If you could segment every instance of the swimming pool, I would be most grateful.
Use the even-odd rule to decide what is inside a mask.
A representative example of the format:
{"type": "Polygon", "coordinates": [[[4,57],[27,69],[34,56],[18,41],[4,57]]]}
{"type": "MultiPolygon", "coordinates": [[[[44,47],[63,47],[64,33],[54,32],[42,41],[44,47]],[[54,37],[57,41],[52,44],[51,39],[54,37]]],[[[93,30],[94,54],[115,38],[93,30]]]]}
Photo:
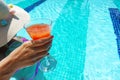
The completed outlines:
{"type": "MultiPolygon", "coordinates": [[[[107,1],[99,0],[70,0],[41,0],[44,2],[30,10],[29,11],[30,14],[32,19],[38,17],[44,18],[49,18],[53,20],[54,21],[52,33],[53,34],[55,38],[54,37],[53,45],[50,51],[51,55],[52,55],[57,59],[58,63],[56,68],[53,72],[44,73],[46,80],[119,80],[120,78],[120,71],[119,71],[115,68],[117,64],[115,63],[119,62],[119,58],[117,50],[116,39],[116,38],[110,16],[108,8],[115,8],[120,7],[115,3],[119,3],[119,2],[111,0],[105,0],[107,1]]],[[[16,1],[11,2],[13,3],[20,6],[24,8],[28,7],[36,2],[41,1],[39,0],[19,0],[18,2],[16,1]]],[[[25,32],[23,28],[17,35],[21,35],[30,39],[30,37],[25,32]],[[24,35],[22,34],[25,33],[24,35]]],[[[9,3],[13,0],[8,0],[10,1],[5,2],[9,3]]]]}

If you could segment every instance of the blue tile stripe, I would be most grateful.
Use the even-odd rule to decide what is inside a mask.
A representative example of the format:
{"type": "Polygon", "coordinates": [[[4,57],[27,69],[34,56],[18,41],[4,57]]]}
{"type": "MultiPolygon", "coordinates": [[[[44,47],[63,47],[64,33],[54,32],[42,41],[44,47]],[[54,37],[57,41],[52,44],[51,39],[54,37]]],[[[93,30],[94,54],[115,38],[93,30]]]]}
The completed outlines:
{"type": "Polygon", "coordinates": [[[36,2],[29,6],[23,9],[26,10],[28,12],[29,12],[37,6],[38,6],[42,3],[46,1],[47,0],[40,0],[36,2]]]}
{"type": "Polygon", "coordinates": [[[116,37],[118,51],[119,57],[120,59],[120,13],[119,9],[115,8],[109,8],[109,10],[111,18],[113,24],[114,32],[115,33],[117,38],[116,37]]]}

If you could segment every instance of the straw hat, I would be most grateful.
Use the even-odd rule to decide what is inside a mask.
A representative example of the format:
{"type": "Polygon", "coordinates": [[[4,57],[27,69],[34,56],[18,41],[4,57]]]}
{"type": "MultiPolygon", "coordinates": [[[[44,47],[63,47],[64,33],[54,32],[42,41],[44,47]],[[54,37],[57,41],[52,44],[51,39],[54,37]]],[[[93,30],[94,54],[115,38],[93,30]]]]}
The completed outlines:
{"type": "Polygon", "coordinates": [[[10,6],[11,8],[8,7],[8,5],[5,5],[7,4],[2,1],[4,0],[0,0],[0,47],[4,45],[12,39],[19,30],[23,28],[24,24],[28,23],[30,19],[29,15],[26,11],[19,7],[14,5],[10,6]],[[12,16],[10,12],[10,11],[14,11],[14,13],[12,16]],[[9,20],[7,20],[8,17],[9,20]]]}

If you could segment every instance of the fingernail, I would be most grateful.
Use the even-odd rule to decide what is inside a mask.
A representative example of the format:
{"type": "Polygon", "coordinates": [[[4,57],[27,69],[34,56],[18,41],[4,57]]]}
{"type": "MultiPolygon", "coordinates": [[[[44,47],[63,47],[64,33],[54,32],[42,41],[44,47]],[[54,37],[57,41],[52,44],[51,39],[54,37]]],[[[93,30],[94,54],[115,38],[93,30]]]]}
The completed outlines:
{"type": "Polygon", "coordinates": [[[54,36],[51,36],[51,38],[54,38],[54,36]]]}

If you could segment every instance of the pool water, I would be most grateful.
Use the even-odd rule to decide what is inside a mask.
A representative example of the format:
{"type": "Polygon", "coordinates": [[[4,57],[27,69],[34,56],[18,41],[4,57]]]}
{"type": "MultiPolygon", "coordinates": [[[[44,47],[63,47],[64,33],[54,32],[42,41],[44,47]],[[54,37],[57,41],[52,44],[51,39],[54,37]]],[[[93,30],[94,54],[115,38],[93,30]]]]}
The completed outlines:
{"type": "MultiPolygon", "coordinates": [[[[89,0],[90,6],[90,12],[88,22],[87,39],[86,55],[85,66],[84,72],[84,76],[88,78],[85,79],[92,80],[118,80],[120,79],[120,74],[119,69],[118,67],[118,72],[116,67],[118,66],[119,60],[119,56],[117,50],[116,36],[115,36],[113,27],[109,12],[108,8],[117,8],[116,4],[114,4],[113,0],[109,0],[105,1],[101,0],[91,0],[90,2],[89,0]],[[117,76],[118,74],[119,76],[117,76]]],[[[117,3],[117,0],[116,1],[117,3]]]]}
{"type": "MultiPolygon", "coordinates": [[[[58,63],[56,69],[53,71],[47,73],[43,73],[46,78],[46,80],[118,80],[120,79],[119,60],[119,56],[117,50],[116,38],[110,16],[108,8],[120,8],[118,5],[119,1],[107,0],[44,0],[44,2],[39,5],[35,6],[32,10],[29,10],[29,13],[32,19],[40,17],[41,18],[49,18],[53,20],[54,22],[52,26],[52,33],[54,36],[52,47],[50,51],[51,55],[53,55],[56,59],[58,63]]],[[[40,1],[38,0],[22,0],[16,1],[10,0],[6,0],[7,3],[12,3],[20,6],[24,8],[28,7],[36,2],[40,1]]],[[[17,35],[20,35],[24,37],[30,38],[23,28],[17,35]]]]}

